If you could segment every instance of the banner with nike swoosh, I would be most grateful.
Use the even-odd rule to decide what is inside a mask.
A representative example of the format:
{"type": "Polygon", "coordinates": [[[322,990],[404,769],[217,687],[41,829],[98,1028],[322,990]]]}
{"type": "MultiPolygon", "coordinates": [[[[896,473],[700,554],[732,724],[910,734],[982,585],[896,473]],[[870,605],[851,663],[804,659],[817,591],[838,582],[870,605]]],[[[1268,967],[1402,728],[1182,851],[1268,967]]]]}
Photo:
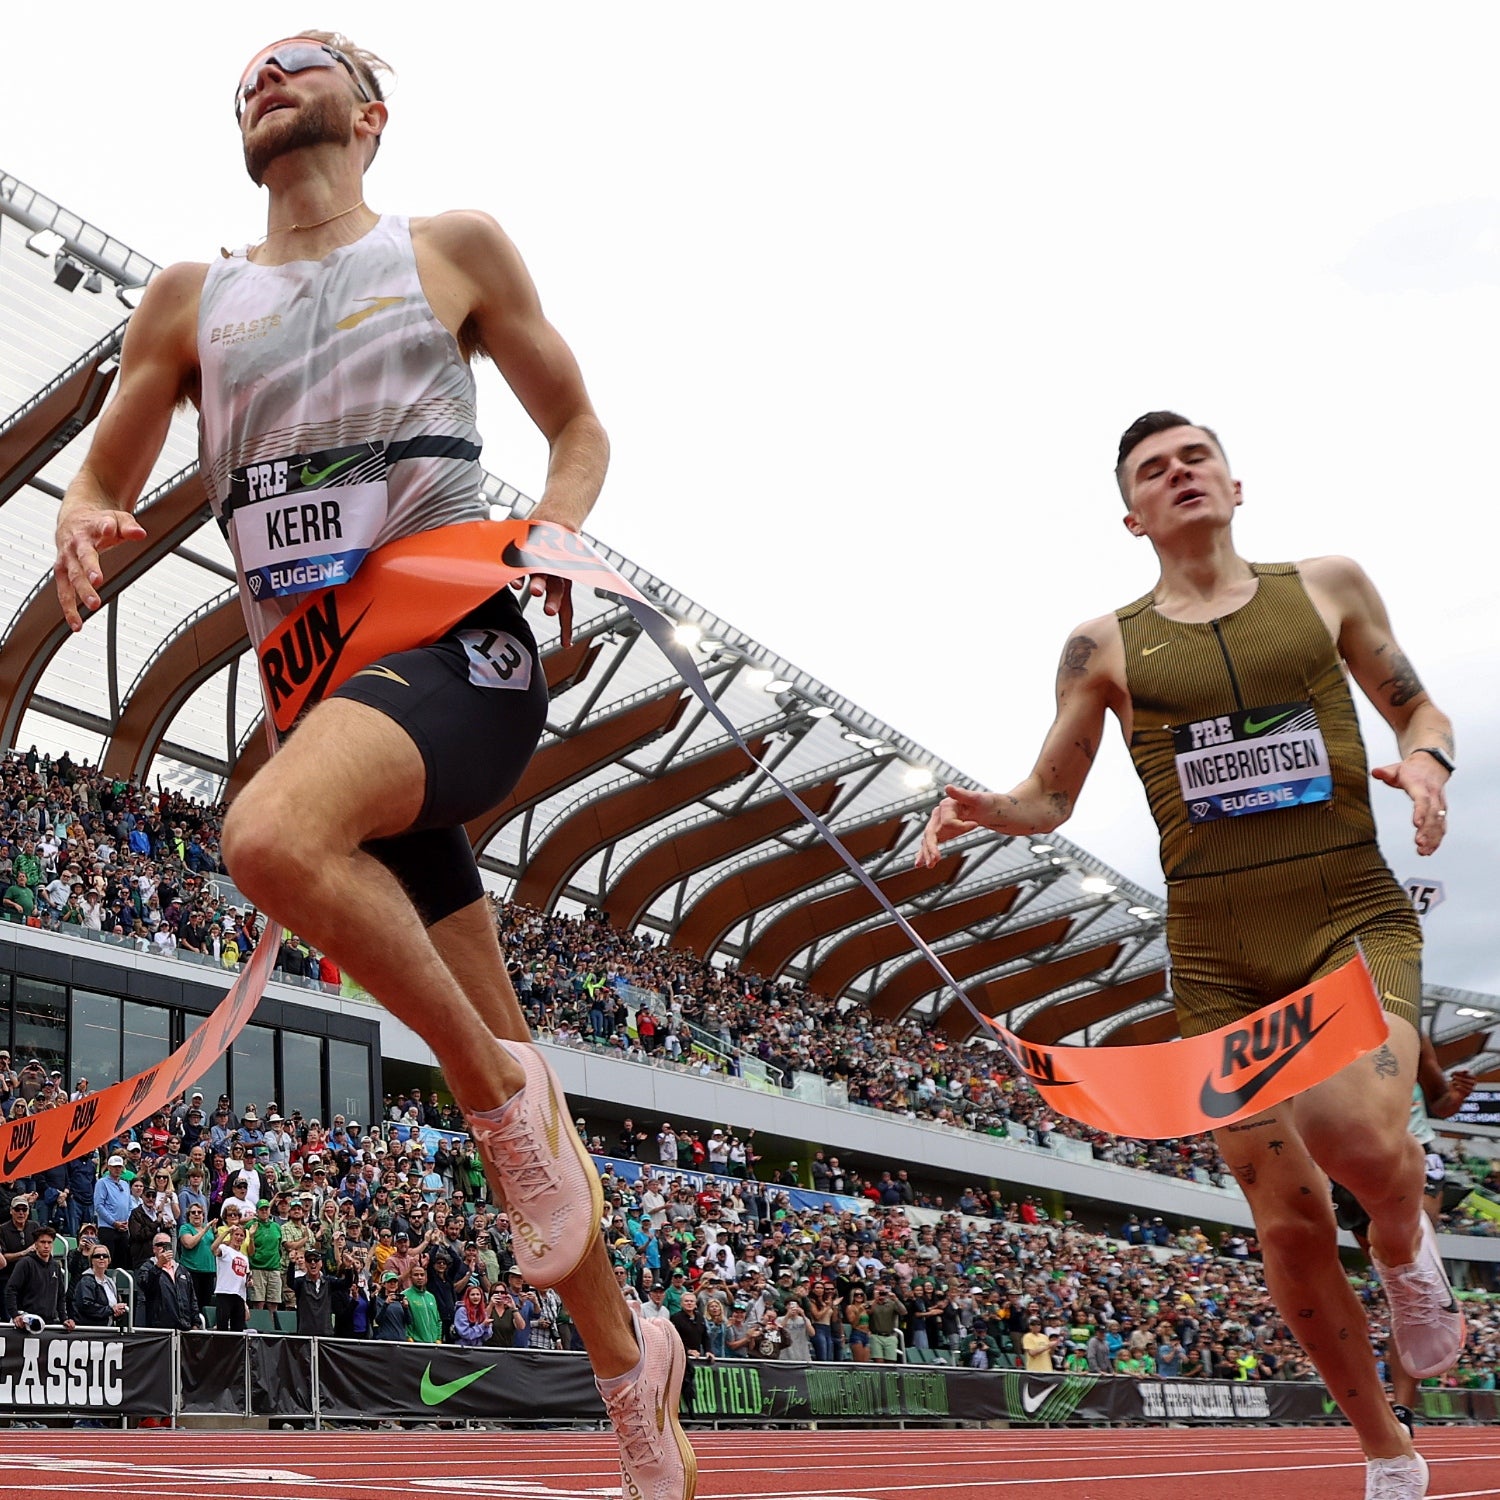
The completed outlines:
{"type": "MultiPolygon", "coordinates": [[[[755,754],[722,709],[668,620],[583,537],[551,523],[474,521],[420,533],[378,548],[349,582],[300,595],[297,607],[257,648],[272,747],[304,713],[353,674],[388,654],[437,640],[499,589],[526,576],[555,575],[600,592],[626,606],[712,716],[836,853],[973,1016],[993,1033],[1017,1068],[1057,1112],[1108,1131],[1140,1138],[1176,1138],[1235,1122],[1309,1088],[1380,1045],[1389,1030],[1362,958],[1234,1025],[1190,1039],[1131,1047],[1043,1046],[1027,1042],[978,1009],[946,967],[823,820],[755,754]]],[[[219,1007],[166,1062],[76,1104],[26,1117],[0,1128],[0,1180],[32,1173],[98,1147],[169,1102],[233,1043],[264,991],[281,933],[272,925],[219,1007]]]]}

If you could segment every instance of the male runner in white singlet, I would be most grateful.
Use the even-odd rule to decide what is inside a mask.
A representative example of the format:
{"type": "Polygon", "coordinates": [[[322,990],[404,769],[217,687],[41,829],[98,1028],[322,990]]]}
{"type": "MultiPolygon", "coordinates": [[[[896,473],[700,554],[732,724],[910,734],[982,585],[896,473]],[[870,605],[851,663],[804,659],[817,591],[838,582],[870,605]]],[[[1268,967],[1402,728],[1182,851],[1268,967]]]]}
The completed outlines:
{"type": "MultiPolygon", "coordinates": [[[[201,476],[237,561],[249,633],[258,646],[312,589],[341,583],[385,543],[457,523],[483,520],[471,356],[492,357],[551,446],[546,484],[534,517],[577,531],[597,499],[609,451],[571,351],[545,318],[519,254],[489,216],[465,210],[412,221],[368,209],[361,186],[388,118],[375,57],[335,34],[307,33],[261,50],[241,77],[234,100],[248,174],[269,190],[268,233],[259,246],[203,264],[173,264],[153,280],[127,330],[117,391],[58,513],[56,578],[63,611],[73,630],[100,604],[99,550],[145,534],[131,513],[182,399],[199,407],[201,476]]],[[[559,1288],[581,1332],[621,1445],[623,1494],[643,1500],[691,1500],[697,1467],[677,1417],[685,1356],[670,1323],[636,1321],[620,1296],[600,1234],[602,1193],[555,1076],[533,1044],[507,975],[463,823],[503,799],[520,776],[543,730],[548,694],[534,639],[510,590],[503,589],[432,646],[387,655],[316,705],[232,805],[222,839],[229,871],[249,899],[331,955],[431,1045],[509,1213],[518,1266],[533,1284],[559,1288]]],[[[564,606],[565,581],[533,579],[550,615],[564,606]]]]}

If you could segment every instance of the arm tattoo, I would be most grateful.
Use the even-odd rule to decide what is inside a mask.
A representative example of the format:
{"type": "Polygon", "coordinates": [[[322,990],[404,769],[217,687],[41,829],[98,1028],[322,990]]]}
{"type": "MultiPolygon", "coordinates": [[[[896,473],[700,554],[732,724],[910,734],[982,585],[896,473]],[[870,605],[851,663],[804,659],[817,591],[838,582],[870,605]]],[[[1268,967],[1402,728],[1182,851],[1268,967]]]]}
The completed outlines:
{"type": "Polygon", "coordinates": [[[1388,701],[1392,707],[1404,706],[1424,693],[1423,687],[1405,654],[1392,644],[1378,649],[1377,655],[1390,653],[1386,665],[1390,675],[1379,684],[1381,690],[1387,690],[1388,701]]]}
{"type": "Polygon", "coordinates": [[[1231,1124],[1224,1128],[1230,1132],[1246,1132],[1276,1125],[1276,1117],[1265,1117],[1265,1118],[1250,1122],[1231,1124]]]}
{"type": "Polygon", "coordinates": [[[1253,1186],[1257,1180],[1257,1170],[1253,1163],[1236,1164],[1234,1169],[1237,1176],[1245,1186],[1253,1186]]]}
{"type": "Polygon", "coordinates": [[[1058,674],[1059,678],[1081,676],[1085,671],[1088,663],[1097,647],[1097,642],[1085,635],[1077,635],[1070,639],[1065,646],[1058,674]]]}
{"type": "Polygon", "coordinates": [[[1377,1075],[1383,1077],[1395,1077],[1399,1071],[1399,1062],[1387,1043],[1383,1044],[1374,1056],[1374,1065],[1377,1075]]]}

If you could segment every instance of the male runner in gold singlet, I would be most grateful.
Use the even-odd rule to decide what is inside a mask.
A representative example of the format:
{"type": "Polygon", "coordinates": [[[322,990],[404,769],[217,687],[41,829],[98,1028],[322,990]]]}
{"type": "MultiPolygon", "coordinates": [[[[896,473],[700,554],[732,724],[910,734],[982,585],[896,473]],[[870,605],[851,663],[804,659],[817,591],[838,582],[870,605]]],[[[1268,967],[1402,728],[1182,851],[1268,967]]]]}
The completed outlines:
{"type": "Polygon", "coordinates": [[[1057,677],[1057,715],[1031,774],[1010,793],[979,793],[951,786],[929,820],[917,863],[934,865],[942,842],[981,825],[1011,836],[1051,832],[1070,816],[1099,745],[1107,711],[1118,717],[1161,834],[1174,998],[1184,1036],[1228,1024],[1342,964],[1360,944],[1389,1017],[1390,1038],[1378,1051],[1293,1100],[1214,1133],[1254,1212],[1269,1290],[1355,1429],[1368,1460],[1367,1497],[1414,1500],[1426,1493],[1426,1466],[1383,1396],[1361,1308],[1339,1263],[1327,1177],[1347,1185],[1370,1215],[1372,1248],[1391,1302],[1394,1334],[1409,1369],[1430,1376],[1453,1366],[1465,1334],[1423,1206],[1423,1153],[1406,1128],[1417,1064],[1421,937],[1414,911],[1376,849],[1363,749],[1344,667],[1394,729],[1401,758],[1372,774],[1411,796],[1418,853],[1431,854],[1443,839],[1453,748],[1450,720],[1432,703],[1393,636],[1381,598],[1356,562],[1331,556],[1292,565],[1250,565],[1235,552],[1230,526],[1242,495],[1215,434],[1171,412],[1142,416],[1122,436],[1115,473],[1127,507],[1126,529],[1154,546],[1161,576],[1149,596],[1078,627],[1065,646],[1057,677]]]}
{"type": "MultiPolygon", "coordinates": [[[[366,208],[362,183],[387,122],[378,58],[333,33],[307,33],[255,53],[234,94],[246,170],[269,190],[268,233],[259,246],[203,264],[174,264],[155,278],[128,327],[117,390],[58,515],[56,580],[64,614],[75,631],[100,602],[99,550],[145,534],[131,514],[181,400],[198,406],[203,483],[238,562],[247,624],[259,644],[312,587],[335,587],[388,541],[484,519],[470,358],[491,356],[550,444],[549,472],[535,517],[577,531],[601,490],[609,447],[569,348],[544,316],[522,259],[492,218],[466,210],[410,221],[366,208]]],[[[560,1290],[583,1337],[621,1445],[623,1493],[633,1500],[691,1500],[697,1467],[677,1417],[685,1355],[670,1323],[638,1323],[619,1294],[600,1232],[602,1193],[555,1077],[528,1037],[463,827],[514,787],[543,729],[548,691],[532,634],[510,590],[503,590],[432,646],[395,653],[357,674],[312,711],[233,803],[222,838],[229,871],[249,899],[331,955],[430,1044],[467,1119],[510,1220],[516,1257],[528,1281],[560,1290]]],[[[565,582],[533,579],[549,615],[563,608],[565,582]]]]}

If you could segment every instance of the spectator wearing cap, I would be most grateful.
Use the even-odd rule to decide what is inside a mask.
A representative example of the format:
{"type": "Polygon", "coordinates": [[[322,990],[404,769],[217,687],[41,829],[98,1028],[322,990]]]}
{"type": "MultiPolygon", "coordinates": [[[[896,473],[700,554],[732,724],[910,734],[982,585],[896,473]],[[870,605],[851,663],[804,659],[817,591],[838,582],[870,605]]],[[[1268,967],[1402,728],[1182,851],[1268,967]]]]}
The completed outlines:
{"type": "Polygon", "coordinates": [[[401,1295],[401,1277],[394,1269],[381,1273],[379,1297],[374,1312],[374,1337],[380,1341],[407,1342],[410,1319],[407,1307],[401,1295]]]}
{"type": "Polygon", "coordinates": [[[92,1215],[98,1226],[99,1238],[110,1252],[113,1265],[130,1264],[128,1228],[134,1201],[128,1181],[124,1177],[125,1157],[117,1153],[107,1158],[105,1175],[96,1183],[92,1201],[92,1215]]]}
{"type": "Polygon", "coordinates": [[[71,1331],[75,1325],[67,1310],[63,1264],[53,1254],[56,1232],[50,1225],[37,1225],[30,1253],[22,1256],[5,1282],[4,1299],[6,1317],[18,1327],[24,1327],[27,1317],[39,1317],[48,1325],[61,1325],[71,1331]]]}
{"type": "Polygon", "coordinates": [[[255,1218],[249,1226],[245,1246],[249,1267],[249,1304],[252,1309],[275,1308],[282,1304],[284,1291],[283,1272],[284,1253],[281,1224],[272,1214],[272,1204],[268,1198],[257,1199],[255,1218]]]}
{"type": "Polygon", "coordinates": [[[645,1302],[641,1307],[639,1315],[643,1320],[659,1319],[669,1321],[673,1313],[666,1303],[666,1287],[660,1283],[654,1283],[650,1288],[645,1302]]]}
{"type": "Polygon", "coordinates": [[[301,1269],[292,1269],[291,1280],[297,1311],[297,1334],[302,1335],[331,1336],[333,1332],[333,1283],[324,1273],[323,1253],[316,1249],[306,1251],[301,1269]]]}

